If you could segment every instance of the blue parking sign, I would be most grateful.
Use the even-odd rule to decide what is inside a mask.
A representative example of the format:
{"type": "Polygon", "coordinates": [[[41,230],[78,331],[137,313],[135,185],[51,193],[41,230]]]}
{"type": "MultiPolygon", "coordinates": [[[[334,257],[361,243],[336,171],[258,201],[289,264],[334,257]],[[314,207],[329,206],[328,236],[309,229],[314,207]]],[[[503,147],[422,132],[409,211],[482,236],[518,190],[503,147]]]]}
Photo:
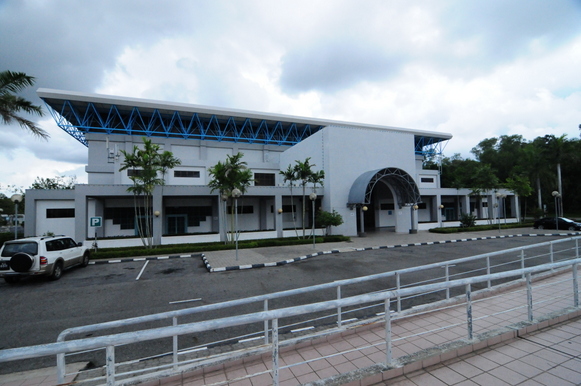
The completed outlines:
{"type": "Polygon", "coordinates": [[[98,216],[100,217],[91,217],[90,220],[90,226],[93,227],[101,227],[102,225],[102,217],[98,216]]]}

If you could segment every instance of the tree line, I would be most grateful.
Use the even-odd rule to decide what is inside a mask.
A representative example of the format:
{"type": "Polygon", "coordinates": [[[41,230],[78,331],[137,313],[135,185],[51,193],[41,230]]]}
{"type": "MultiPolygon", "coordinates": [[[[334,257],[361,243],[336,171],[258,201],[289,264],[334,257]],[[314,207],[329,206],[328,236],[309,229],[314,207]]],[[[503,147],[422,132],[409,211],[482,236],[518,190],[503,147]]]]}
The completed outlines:
{"type": "Polygon", "coordinates": [[[563,136],[546,135],[527,142],[521,135],[504,135],[497,138],[488,138],[483,140],[470,151],[475,159],[463,158],[458,154],[438,160],[433,158],[427,161],[425,167],[429,169],[439,169],[441,173],[441,186],[445,188],[471,188],[474,195],[484,191],[505,188],[519,195],[522,207],[521,215],[532,217],[540,217],[545,214],[555,215],[555,201],[560,214],[564,213],[570,216],[578,216],[581,212],[581,181],[578,174],[581,169],[581,142],[578,138],[571,139],[563,136]],[[552,192],[558,192],[560,196],[559,200],[555,200],[552,192]]]}

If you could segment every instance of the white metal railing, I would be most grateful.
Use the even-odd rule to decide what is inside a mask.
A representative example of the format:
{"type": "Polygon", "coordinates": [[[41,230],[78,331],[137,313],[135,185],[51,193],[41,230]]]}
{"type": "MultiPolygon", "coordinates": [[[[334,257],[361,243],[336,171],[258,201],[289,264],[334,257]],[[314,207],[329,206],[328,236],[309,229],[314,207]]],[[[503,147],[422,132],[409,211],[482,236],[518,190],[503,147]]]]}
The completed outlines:
{"type": "MultiPolygon", "coordinates": [[[[453,283],[459,283],[469,278],[455,279],[450,273],[449,267],[465,262],[472,262],[480,260],[486,263],[483,269],[487,273],[476,283],[484,283],[490,289],[493,281],[508,277],[517,271],[523,279],[529,271],[536,268],[525,268],[525,259],[539,259],[551,261],[552,265],[539,266],[540,270],[548,268],[555,269],[562,264],[571,265],[573,260],[556,263],[556,255],[566,253],[565,258],[579,258],[578,242],[581,237],[573,238],[543,243],[438,263],[358,278],[344,280],[303,288],[231,301],[175,311],[67,329],[60,334],[57,343],[64,343],[67,336],[118,327],[126,327],[135,324],[167,319],[171,320],[172,328],[183,326],[178,324],[178,318],[187,315],[216,310],[258,302],[264,303],[262,315],[270,315],[274,310],[269,310],[269,300],[283,297],[332,288],[336,289],[337,299],[324,302],[327,306],[317,311],[312,311],[309,304],[296,307],[306,307],[305,311],[291,316],[310,315],[321,311],[336,310],[337,324],[339,328],[345,321],[341,319],[346,307],[369,307],[374,302],[360,300],[380,296],[377,301],[385,302],[384,294],[390,293],[389,299],[393,300],[395,312],[401,312],[401,300],[407,298],[436,291],[445,291],[447,300],[450,298],[450,289],[459,287],[453,283]],[[380,292],[364,294],[342,299],[342,287],[372,280],[383,279],[394,276],[397,286],[380,292]],[[443,282],[404,287],[401,283],[402,275],[416,273],[426,269],[431,269],[443,266],[444,270],[443,282]],[[501,276],[507,273],[492,273],[491,269],[500,267],[491,263],[492,258],[504,254],[516,254],[518,262],[522,269],[509,272],[508,276],[501,276]],[[525,251],[542,247],[548,247],[548,252],[526,257],[525,251]],[[573,243],[574,247],[568,249],[563,243],[573,243]],[[347,302],[343,300],[356,298],[361,301],[347,302]],[[566,247],[556,251],[555,246],[566,247]]],[[[59,381],[63,382],[65,374],[65,354],[80,351],[68,349],[56,353],[59,381]]],[[[265,317],[259,321],[264,325],[264,343],[269,345],[269,333],[275,328],[270,325],[276,317],[265,317]]],[[[173,340],[172,368],[176,369],[178,365],[178,337],[183,334],[171,335],[173,340]]],[[[140,336],[143,331],[125,333],[140,336]]],[[[574,302],[578,305],[578,295],[576,291],[574,302]]],[[[5,351],[0,352],[0,362],[4,357],[5,351]]],[[[96,345],[93,349],[103,349],[104,346],[96,345]]],[[[232,318],[242,318],[248,315],[239,315],[232,318]]],[[[36,356],[44,356],[42,349],[36,356]]],[[[74,342],[87,341],[83,339],[74,342]]],[[[90,349],[84,347],[81,351],[90,349]]],[[[111,355],[110,348],[107,357],[111,355]]],[[[284,327],[277,325],[277,329],[284,327]]]]}
{"type": "MultiPolygon", "coordinates": [[[[391,299],[406,296],[458,287],[465,287],[466,307],[466,337],[473,340],[472,292],[470,287],[475,284],[500,279],[525,276],[527,292],[526,303],[528,321],[533,321],[533,299],[531,275],[535,273],[567,267],[571,267],[573,275],[571,297],[573,299],[572,306],[579,307],[578,268],[581,258],[533,267],[450,281],[375,293],[359,295],[346,298],[248,314],[192,323],[110,335],[20,348],[10,349],[0,351],[0,362],[54,355],[97,349],[106,349],[106,385],[114,385],[117,377],[133,373],[116,374],[115,347],[136,343],[219,329],[256,323],[271,322],[272,339],[269,344],[272,355],[272,367],[268,372],[272,373],[273,384],[278,386],[279,362],[279,319],[315,313],[338,308],[376,302],[382,302],[384,306],[383,320],[385,324],[385,366],[393,366],[391,323],[392,314],[390,309],[391,299]]],[[[166,375],[178,369],[174,367],[157,373],[156,376],[166,375]]]]}
{"type": "MultiPolygon", "coordinates": [[[[72,334],[86,334],[114,328],[124,328],[134,325],[157,321],[166,320],[174,326],[179,324],[179,319],[188,315],[201,314],[224,309],[250,305],[256,303],[262,303],[262,309],[267,312],[272,304],[272,300],[326,290],[335,289],[338,301],[342,296],[342,289],[350,285],[354,285],[375,280],[384,281],[389,278],[395,278],[395,287],[383,287],[382,290],[397,290],[410,286],[429,283],[414,281],[403,285],[403,277],[414,277],[417,273],[435,268],[444,270],[444,276],[434,276],[429,282],[435,282],[439,281],[448,282],[458,276],[450,274],[450,268],[465,263],[481,262],[481,269],[461,273],[462,275],[475,274],[479,271],[490,275],[494,269],[499,270],[512,263],[518,263],[523,269],[527,260],[539,259],[551,263],[559,259],[579,257],[579,241],[581,237],[574,237],[565,239],[541,243],[462,258],[356,278],[340,280],[322,284],[290,290],[190,308],[101,323],[70,328],[63,331],[57,338],[57,342],[65,341],[72,334]],[[507,255],[512,255],[516,258],[507,262],[494,262],[495,257],[500,258],[507,255]],[[537,249],[537,254],[525,255],[537,249]],[[562,246],[561,250],[557,250],[555,246],[562,246]]],[[[342,306],[338,306],[335,313],[310,319],[284,326],[279,326],[280,328],[300,325],[335,316],[337,326],[341,327],[345,322],[344,315],[358,311],[364,308],[372,308],[378,305],[368,304],[361,307],[347,310],[342,306]]],[[[238,338],[246,338],[260,334],[263,338],[264,344],[269,344],[269,321],[265,319],[263,332],[246,335],[238,338]]],[[[64,379],[65,355],[61,353],[57,358],[57,364],[59,371],[59,379],[64,379]]],[[[173,338],[171,355],[176,364],[178,360],[179,348],[179,340],[177,336],[173,338]]],[[[420,296],[418,294],[403,296],[399,295],[394,299],[396,312],[402,312],[402,301],[413,296],[420,296]]],[[[445,291],[446,300],[451,297],[449,286],[445,291]]],[[[490,279],[486,282],[487,288],[491,288],[494,279],[490,279]]],[[[181,349],[186,352],[196,347],[181,349]]],[[[230,337],[225,341],[231,341],[230,337]]]]}

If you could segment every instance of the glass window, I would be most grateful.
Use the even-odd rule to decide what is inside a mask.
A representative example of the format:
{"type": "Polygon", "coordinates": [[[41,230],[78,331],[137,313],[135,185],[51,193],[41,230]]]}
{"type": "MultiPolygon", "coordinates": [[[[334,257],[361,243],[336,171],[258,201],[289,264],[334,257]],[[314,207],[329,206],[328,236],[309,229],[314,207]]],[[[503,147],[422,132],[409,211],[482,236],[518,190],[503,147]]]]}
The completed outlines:
{"type": "Polygon", "coordinates": [[[257,186],[275,186],[275,174],[273,173],[255,173],[254,176],[254,185],[257,186]]]}
{"type": "Polygon", "coordinates": [[[198,178],[200,177],[200,173],[199,171],[179,170],[174,170],[174,177],[183,178],[198,178]]]}
{"type": "Polygon", "coordinates": [[[74,218],[75,216],[75,209],[73,208],[51,208],[46,210],[46,218],[74,218]]]}

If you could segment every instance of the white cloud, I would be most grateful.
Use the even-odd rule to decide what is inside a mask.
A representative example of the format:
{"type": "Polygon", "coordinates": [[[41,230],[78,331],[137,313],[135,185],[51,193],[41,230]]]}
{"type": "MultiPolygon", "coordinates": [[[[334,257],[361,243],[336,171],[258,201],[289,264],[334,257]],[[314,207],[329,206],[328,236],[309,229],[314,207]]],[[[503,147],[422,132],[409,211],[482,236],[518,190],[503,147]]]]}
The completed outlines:
{"type": "MultiPolygon", "coordinates": [[[[465,156],[481,140],[506,134],[521,134],[528,140],[547,134],[577,136],[581,115],[581,79],[578,75],[581,62],[581,6],[573,1],[516,0],[508,3],[502,0],[474,1],[445,0],[437,2],[367,0],[363,2],[344,0],[250,1],[220,0],[208,2],[152,1],[106,0],[80,4],[76,0],[28,1],[9,0],[0,3],[0,36],[11,37],[0,40],[0,68],[18,69],[37,76],[37,86],[172,101],[448,132],[455,136],[446,147],[447,156],[457,152],[465,156]]],[[[3,126],[0,135],[0,185],[14,184],[28,187],[37,176],[74,175],[82,182],[87,149],[55,125],[48,116],[38,121],[53,137],[45,143],[16,128],[3,126]]],[[[25,96],[36,99],[31,89],[25,96]]]]}

